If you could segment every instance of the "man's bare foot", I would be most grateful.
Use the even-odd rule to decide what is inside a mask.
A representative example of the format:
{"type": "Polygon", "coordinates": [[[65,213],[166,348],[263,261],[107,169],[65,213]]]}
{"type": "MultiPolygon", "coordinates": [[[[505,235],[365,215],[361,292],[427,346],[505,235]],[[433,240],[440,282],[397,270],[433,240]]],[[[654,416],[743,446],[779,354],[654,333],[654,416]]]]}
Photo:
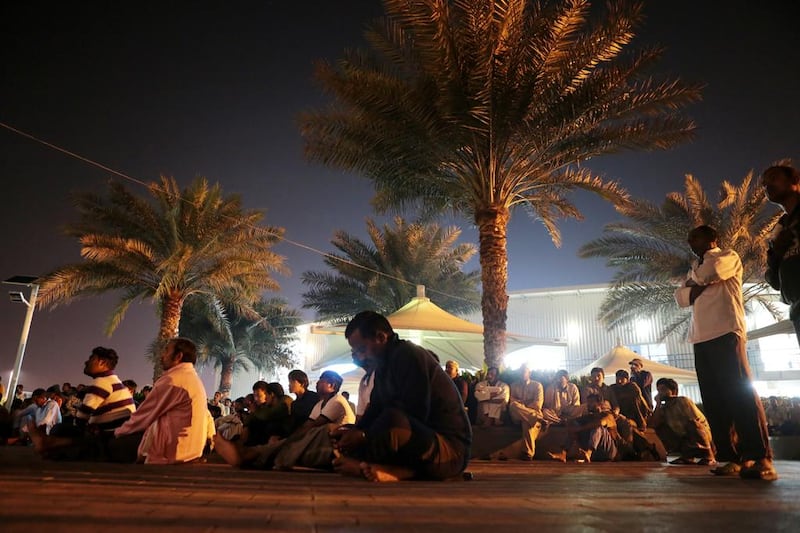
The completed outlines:
{"type": "Polygon", "coordinates": [[[240,451],[235,443],[227,440],[220,435],[214,435],[214,449],[229,465],[237,467],[241,466],[242,462],[242,457],[240,451]]]}
{"type": "Polygon", "coordinates": [[[351,457],[341,455],[335,458],[332,463],[335,471],[345,476],[358,477],[363,477],[362,466],[364,463],[351,457]]]}
{"type": "Polygon", "coordinates": [[[548,452],[548,454],[551,459],[565,463],[567,459],[567,454],[566,450],[561,450],[560,452],[556,453],[548,452]]]}
{"type": "Polygon", "coordinates": [[[41,430],[35,426],[34,422],[29,422],[27,426],[26,426],[29,437],[37,453],[42,454],[47,451],[47,447],[46,440],[47,436],[41,432],[41,430]]]}
{"type": "Polygon", "coordinates": [[[365,463],[361,463],[362,474],[367,480],[375,482],[395,482],[410,479],[414,477],[414,472],[408,468],[392,465],[382,465],[365,463]]]}
{"type": "Polygon", "coordinates": [[[576,461],[580,463],[587,463],[591,462],[592,450],[588,449],[583,449],[579,448],[576,457],[576,461]]]}

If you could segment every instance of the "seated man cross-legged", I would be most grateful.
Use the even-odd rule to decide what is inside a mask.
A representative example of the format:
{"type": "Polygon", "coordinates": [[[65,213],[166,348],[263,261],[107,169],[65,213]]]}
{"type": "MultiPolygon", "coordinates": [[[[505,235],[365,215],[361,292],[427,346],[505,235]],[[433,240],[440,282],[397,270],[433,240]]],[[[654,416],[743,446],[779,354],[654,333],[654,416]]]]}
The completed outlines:
{"type": "Polygon", "coordinates": [[[374,369],[374,383],[369,403],[364,414],[354,426],[344,426],[332,434],[339,456],[334,461],[334,468],[342,474],[363,477],[372,481],[391,481],[414,478],[441,480],[461,475],[469,462],[472,431],[460,394],[452,380],[441,367],[438,358],[431,352],[408,341],[400,340],[385,317],[372,311],[363,311],[352,319],[344,332],[354,355],[368,360],[374,369]]]}
{"type": "Polygon", "coordinates": [[[714,465],[715,461],[711,432],[707,419],[691,399],[678,395],[678,384],[673,379],[661,378],[657,382],[656,408],[650,420],[650,424],[666,447],[668,451],[677,452],[681,455],[670,463],[674,464],[714,465]]]}
{"type": "Polygon", "coordinates": [[[564,461],[571,458],[579,462],[592,462],[613,461],[618,459],[618,446],[619,436],[614,415],[607,408],[597,394],[591,394],[586,399],[587,414],[580,416],[569,421],[567,425],[568,433],[568,439],[561,453],[551,453],[550,455],[553,459],[564,461]]]}
{"type": "Polygon", "coordinates": [[[334,452],[329,433],[343,424],[352,424],[356,418],[348,403],[339,392],[343,381],[340,375],[332,371],[326,371],[321,374],[317,383],[317,393],[320,399],[313,408],[305,422],[285,439],[274,438],[266,444],[254,446],[245,446],[240,442],[232,442],[219,435],[215,438],[215,450],[228,464],[245,468],[276,469],[284,470],[299,467],[330,469],[334,452]]]}

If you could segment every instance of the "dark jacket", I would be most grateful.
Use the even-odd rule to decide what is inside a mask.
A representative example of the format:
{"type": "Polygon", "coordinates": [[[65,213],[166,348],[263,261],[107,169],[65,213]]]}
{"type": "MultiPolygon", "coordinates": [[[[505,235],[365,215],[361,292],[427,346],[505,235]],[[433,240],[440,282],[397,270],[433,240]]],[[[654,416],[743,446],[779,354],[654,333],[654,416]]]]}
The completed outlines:
{"type": "Polygon", "coordinates": [[[369,405],[357,426],[368,431],[373,422],[380,416],[384,409],[396,408],[419,421],[453,443],[458,443],[465,451],[468,458],[472,437],[471,426],[464,409],[462,399],[452,380],[439,365],[432,352],[407,341],[399,340],[396,335],[388,344],[386,354],[376,370],[374,386],[369,405]]]}
{"type": "Polygon", "coordinates": [[[795,320],[800,314],[800,205],[791,212],[781,217],[776,228],[775,237],[770,241],[767,256],[766,281],[775,289],[780,291],[783,302],[790,305],[790,319],[795,320]]]}

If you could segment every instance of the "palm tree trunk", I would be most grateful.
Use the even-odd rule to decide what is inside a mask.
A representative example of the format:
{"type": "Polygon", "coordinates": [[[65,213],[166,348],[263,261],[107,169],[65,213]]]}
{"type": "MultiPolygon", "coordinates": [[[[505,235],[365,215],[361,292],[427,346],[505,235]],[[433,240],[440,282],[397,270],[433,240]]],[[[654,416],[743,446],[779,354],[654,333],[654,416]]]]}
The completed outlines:
{"type": "Polygon", "coordinates": [[[219,385],[218,390],[224,394],[229,393],[232,387],[232,383],[234,371],[235,358],[235,354],[232,354],[222,362],[219,385]]]}
{"type": "MultiPolygon", "coordinates": [[[[178,335],[178,328],[180,321],[182,306],[185,298],[183,294],[177,291],[173,291],[164,297],[161,303],[161,313],[159,329],[157,355],[160,355],[161,351],[168,341],[178,335]]],[[[155,381],[163,372],[158,358],[154,364],[153,381],[155,381]]]]}
{"type": "Polygon", "coordinates": [[[481,302],[484,331],[484,351],[486,366],[501,366],[506,344],[506,328],[508,297],[507,292],[508,267],[507,246],[507,229],[511,214],[507,208],[488,207],[477,211],[475,217],[479,233],[479,246],[482,286],[482,295],[481,302]]]}

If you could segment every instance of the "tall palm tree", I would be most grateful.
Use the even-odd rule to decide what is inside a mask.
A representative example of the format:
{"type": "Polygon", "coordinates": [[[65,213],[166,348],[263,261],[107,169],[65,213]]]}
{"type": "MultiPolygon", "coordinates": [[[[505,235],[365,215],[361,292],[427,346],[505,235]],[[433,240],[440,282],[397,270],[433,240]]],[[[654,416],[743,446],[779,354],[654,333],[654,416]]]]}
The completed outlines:
{"type": "Polygon", "coordinates": [[[267,300],[261,298],[252,306],[259,317],[255,320],[250,316],[241,316],[234,307],[220,308],[210,304],[206,299],[189,297],[180,321],[180,333],[197,341],[199,355],[198,362],[202,365],[212,365],[220,370],[219,392],[230,392],[234,375],[240,371],[249,371],[252,367],[265,374],[274,372],[279,368],[292,366],[295,362],[290,345],[296,338],[296,327],[300,322],[300,315],[296,310],[290,309],[284,300],[275,298],[267,300]]]}
{"type": "Polygon", "coordinates": [[[160,182],[148,184],[149,198],[134,195],[118,182],[111,182],[108,197],[92,193],[79,194],[76,199],[79,220],[67,226],[67,234],[76,237],[81,245],[82,262],[61,267],[45,276],[41,286],[40,301],[44,306],[54,307],[79,297],[120,290],[121,298],[108,320],[106,333],[111,334],[123,319],[130,304],[137,300],[149,299],[154,301],[160,314],[158,340],[160,344],[177,334],[183,304],[190,295],[207,299],[216,305],[229,304],[246,314],[262,290],[278,290],[278,285],[271,273],[285,271],[284,258],[271,250],[284,230],[274,227],[256,227],[263,217],[262,212],[243,209],[238,195],[224,196],[219,184],[211,185],[201,177],[182,192],[174,178],[162,177],[160,182]]]}
{"type": "Polygon", "coordinates": [[[474,221],[479,233],[485,351],[487,364],[498,365],[504,353],[507,302],[507,227],[514,208],[521,208],[544,225],[556,245],[561,244],[557,221],[563,217],[581,218],[581,213],[566,197],[576,189],[586,189],[614,202],[625,202],[626,194],[615,183],[602,180],[581,164],[593,157],[628,149],[665,149],[690,138],[695,125],[679,113],[684,106],[699,99],[699,88],[673,79],[655,79],[645,74],[661,55],[659,47],[632,51],[629,46],[642,19],[642,4],[625,0],[611,1],[604,12],[595,14],[586,0],[384,0],[385,17],[367,28],[368,50],[349,51],[337,64],[320,63],[316,76],[333,99],[331,108],[305,114],[300,121],[309,159],[360,173],[372,180],[376,189],[375,206],[380,209],[418,207],[430,212],[450,210],[474,221]]]}
{"type": "Polygon", "coordinates": [[[762,276],[768,236],[781,213],[766,201],[763,189],[754,184],[752,171],[737,186],[726,181],[721,184],[718,202],[711,202],[700,184],[692,175],[686,175],[684,193],[671,192],[660,207],[641,199],[617,209],[629,221],[605,225],[603,236],[584,245],[579,252],[580,257],[606,257],[608,266],[617,269],[612,286],[601,308],[599,319],[609,327],[657,314],[670,318],[661,338],[686,330],[691,311],[678,309],[673,296],[676,286],[684,281],[694,257],[686,242],[689,230],[703,224],[715,227],[719,233],[721,246],[735,250],[740,255],[743,265],[744,296],[746,306],[762,305],[776,317],[780,316],[762,276]]]}
{"type": "Polygon", "coordinates": [[[469,244],[456,244],[461,232],[457,227],[442,228],[438,224],[408,223],[401,217],[394,217],[394,228],[387,224],[380,229],[371,218],[367,220],[368,232],[372,243],[365,242],[343,231],[337,232],[331,242],[342,253],[329,255],[325,260],[331,271],[321,272],[309,271],[302,274],[302,281],[310,289],[303,294],[303,307],[315,309],[320,320],[345,321],[364,309],[371,309],[386,314],[392,313],[407,303],[415,294],[415,285],[424,285],[434,289],[429,295],[432,301],[449,312],[466,313],[476,310],[479,304],[479,271],[463,272],[462,268],[476,252],[476,246],[469,244]]]}

